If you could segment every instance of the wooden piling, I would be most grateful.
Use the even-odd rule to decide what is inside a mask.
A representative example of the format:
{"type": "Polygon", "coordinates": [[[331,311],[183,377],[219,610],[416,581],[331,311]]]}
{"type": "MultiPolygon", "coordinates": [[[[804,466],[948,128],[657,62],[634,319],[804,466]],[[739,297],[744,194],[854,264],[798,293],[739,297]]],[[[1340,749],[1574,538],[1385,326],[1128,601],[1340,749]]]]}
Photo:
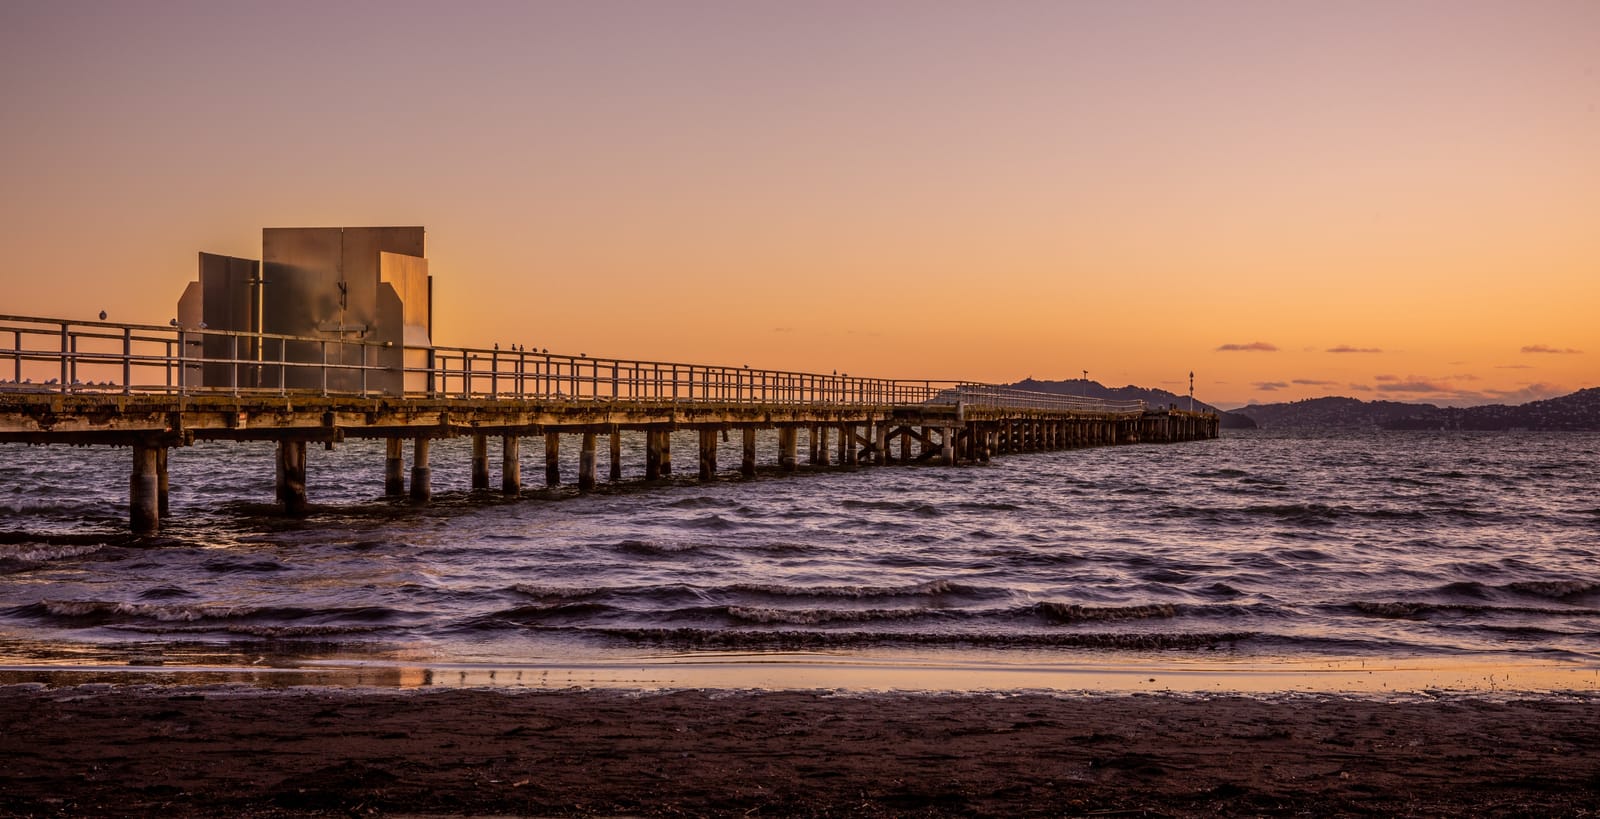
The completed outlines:
{"type": "Polygon", "coordinates": [[[559,457],[560,449],[560,434],[556,432],[546,432],[545,437],[545,477],[546,485],[550,487],[560,486],[561,481],[559,457]]]}
{"type": "Polygon", "coordinates": [[[429,462],[430,439],[420,437],[413,440],[413,463],[411,474],[410,499],[416,503],[428,503],[431,499],[431,473],[429,462]]]}
{"type": "Polygon", "coordinates": [[[743,427],[742,432],[742,449],[741,474],[745,477],[754,477],[756,473],[756,457],[757,453],[756,440],[756,429],[752,427],[743,427]]]}
{"type": "Polygon", "coordinates": [[[164,520],[170,516],[169,492],[168,458],[170,450],[165,446],[156,448],[157,494],[159,518],[164,520]]]}
{"type": "Polygon", "coordinates": [[[483,434],[473,434],[472,439],[471,470],[471,489],[476,490],[486,490],[489,486],[489,475],[487,449],[487,437],[483,434]]]}
{"type": "Polygon", "coordinates": [[[293,516],[304,515],[307,506],[306,485],[306,474],[307,442],[302,440],[282,440],[278,442],[277,477],[277,498],[283,505],[284,513],[293,516]]]}
{"type": "Polygon", "coordinates": [[[137,534],[152,534],[158,531],[160,518],[159,483],[157,472],[157,450],[162,447],[135,445],[132,452],[132,466],[130,478],[130,522],[132,530],[137,534]]]}
{"type": "Polygon", "coordinates": [[[699,460],[698,479],[704,483],[716,480],[717,465],[718,429],[702,428],[699,432],[699,460]]]}
{"type": "Polygon", "coordinates": [[[797,468],[797,452],[798,430],[793,426],[779,427],[778,433],[779,443],[779,468],[786,472],[794,472],[797,468]]]}
{"type": "Polygon", "coordinates": [[[945,427],[941,429],[941,447],[940,452],[945,465],[953,466],[956,462],[952,427],[945,427]]]}
{"type": "Polygon", "coordinates": [[[609,436],[609,481],[614,482],[620,482],[622,478],[621,447],[621,430],[613,428],[609,436]]]}
{"type": "Polygon", "coordinates": [[[522,482],[520,464],[520,436],[508,434],[502,436],[502,492],[507,495],[519,495],[522,488],[522,482]]]}
{"type": "Polygon", "coordinates": [[[403,496],[406,491],[404,475],[403,439],[391,437],[386,439],[385,478],[385,495],[392,497],[403,496]]]}
{"type": "Polygon", "coordinates": [[[821,466],[827,466],[830,464],[829,443],[829,427],[825,425],[819,425],[814,428],[816,437],[817,456],[816,465],[821,466]]]}
{"type": "Polygon", "coordinates": [[[579,460],[578,489],[582,492],[591,491],[596,485],[596,434],[591,431],[582,432],[579,460]]]}
{"type": "Polygon", "coordinates": [[[645,431],[646,441],[646,463],[645,476],[647,480],[656,480],[662,478],[661,463],[661,446],[660,439],[663,434],[660,430],[650,429],[645,431]]]}
{"type": "Polygon", "coordinates": [[[857,449],[855,439],[855,428],[853,424],[844,424],[839,427],[838,462],[840,466],[852,467],[857,465],[858,461],[857,449]]]}

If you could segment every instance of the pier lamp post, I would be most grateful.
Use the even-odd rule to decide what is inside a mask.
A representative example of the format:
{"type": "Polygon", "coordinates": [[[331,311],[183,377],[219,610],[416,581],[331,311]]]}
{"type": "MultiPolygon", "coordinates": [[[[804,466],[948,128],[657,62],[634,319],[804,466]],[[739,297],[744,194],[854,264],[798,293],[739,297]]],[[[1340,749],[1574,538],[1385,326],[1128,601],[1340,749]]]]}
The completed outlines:
{"type": "Polygon", "coordinates": [[[1082,370],[1083,385],[1082,386],[1082,397],[1087,398],[1087,369],[1082,370]]]}
{"type": "Polygon", "coordinates": [[[1194,373],[1192,370],[1189,374],[1189,411],[1193,413],[1193,408],[1194,400],[1193,396],[1194,390],[1194,373]]]}

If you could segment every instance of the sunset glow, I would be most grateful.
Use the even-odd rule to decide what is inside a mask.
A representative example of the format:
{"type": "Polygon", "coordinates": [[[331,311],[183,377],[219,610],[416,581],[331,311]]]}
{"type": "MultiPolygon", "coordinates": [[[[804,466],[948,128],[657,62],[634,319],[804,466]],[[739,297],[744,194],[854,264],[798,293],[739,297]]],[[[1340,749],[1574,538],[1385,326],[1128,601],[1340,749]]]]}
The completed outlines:
{"type": "Polygon", "coordinates": [[[1600,4],[1592,2],[1130,3],[274,3],[270,4],[22,2],[0,8],[0,153],[6,193],[0,197],[0,313],[166,323],[201,250],[258,258],[262,226],[426,225],[441,344],[519,343],[564,352],[911,378],[1090,379],[1183,391],[1193,369],[1198,397],[1226,407],[1323,395],[1454,404],[1519,403],[1600,383],[1600,4]]]}

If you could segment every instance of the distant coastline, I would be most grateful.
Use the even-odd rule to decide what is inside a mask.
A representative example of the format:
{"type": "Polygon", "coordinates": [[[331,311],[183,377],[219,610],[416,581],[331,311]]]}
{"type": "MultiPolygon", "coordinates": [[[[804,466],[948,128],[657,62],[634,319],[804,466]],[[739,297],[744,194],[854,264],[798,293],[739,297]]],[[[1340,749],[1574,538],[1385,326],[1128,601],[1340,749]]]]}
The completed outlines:
{"type": "MultiPolygon", "coordinates": [[[[1600,431],[1600,387],[1593,387],[1555,398],[1516,405],[1490,405],[1462,408],[1389,401],[1368,401],[1351,397],[1325,397],[1270,404],[1253,404],[1229,410],[1194,399],[1195,410],[1218,413],[1223,429],[1426,430],[1509,431],[1600,431]]],[[[1013,384],[1017,388],[1049,393],[1121,400],[1144,400],[1149,406],[1190,409],[1190,398],[1164,390],[1129,386],[1113,388],[1082,379],[1044,381],[1028,378],[1013,384]]]]}

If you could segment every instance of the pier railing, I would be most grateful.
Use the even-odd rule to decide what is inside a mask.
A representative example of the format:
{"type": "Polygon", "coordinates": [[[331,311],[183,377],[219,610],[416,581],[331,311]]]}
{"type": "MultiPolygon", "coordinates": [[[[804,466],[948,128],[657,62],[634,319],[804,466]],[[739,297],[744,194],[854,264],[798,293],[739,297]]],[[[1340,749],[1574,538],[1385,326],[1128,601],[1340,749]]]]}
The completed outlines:
{"type": "Polygon", "coordinates": [[[888,406],[957,404],[1062,411],[1137,413],[1144,403],[1033,392],[982,383],[868,378],[845,375],[576,356],[520,348],[408,347],[344,336],[308,337],[216,330],[172,324],[167,326],[0,315],[0,392],[205,395],[316,394],[424,398],[790,405],[888,406]]]}

